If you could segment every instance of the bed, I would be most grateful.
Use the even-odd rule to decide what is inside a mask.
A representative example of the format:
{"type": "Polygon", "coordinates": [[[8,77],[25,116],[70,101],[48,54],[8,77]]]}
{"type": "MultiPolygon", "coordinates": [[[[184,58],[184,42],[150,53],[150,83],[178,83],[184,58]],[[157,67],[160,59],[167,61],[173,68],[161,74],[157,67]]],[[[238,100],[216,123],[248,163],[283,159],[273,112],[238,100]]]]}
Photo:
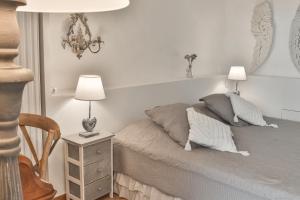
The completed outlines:
{"type": "Polygon", "coordinates": [[[171,140],[161,127],[157,125],[150,120],[146,119],[131,124],[118,133],[114,140],[114,171],[118,174],[123,174],[140,182],[156,188],[163,193],[175,197],[185,200],[280,200],[300,200],[300,123],[270,118],[267,121],[280,125],[278,129],[267,127],[247,126],[249,127],[232,127],[232,129],[238,149],[249,151],[251,155],[247,157],[236,154],[221,152],[204,148],[198,147],[191,152],[184,151],[183,148],[171,140]]]}

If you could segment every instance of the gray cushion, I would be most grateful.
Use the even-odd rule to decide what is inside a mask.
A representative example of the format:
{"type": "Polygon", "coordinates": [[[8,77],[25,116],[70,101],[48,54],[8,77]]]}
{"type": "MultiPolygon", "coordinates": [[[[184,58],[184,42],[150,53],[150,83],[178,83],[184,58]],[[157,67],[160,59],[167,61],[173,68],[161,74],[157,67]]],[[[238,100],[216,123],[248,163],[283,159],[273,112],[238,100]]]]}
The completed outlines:
{"type": "Polygon", "coordinates": [[[234,122],[234,114],[230,99],[224,94],[214,94],[210,95],[201,99],[200,100],[200,101],[204,101],[207,108],[217,115],[229,124],[235,126],[241,127],[242,126],[248,126],[250,125],[246,122],[241,120],[238,121],[240,122],[234,122]]]}
{"type": "Polygon", "coordinates": [[[207,108],[205,104],[203,103],[197,103],[199,104],[194,104],[193,106],[195,109],[195,111],[206,115],[219,121],[224,123],[228,123],[227,122],[223,120],[223,119],[213,112],[207,108]]]}
{"type": "MultiPolygon", "coordinates": [[[[173,140],[179,144],[184,147],[185,146],[188,139],[189,131],[189,124],[186,111],[187,107],[188,108],[192,106],[187,104],[181,103],[175,103],[177,104],[173,104],[162,106],[158,106],[151,109],[145,111],[146,115],[149,116],[151,120],[162,127],[165,131],[173,140]]],[[[205,105],[200,103],[200,104],[193,105],[193,106],[197,112],[200,112],[209,116],[216,119],[221,121],[222,119],[210,111],[205,107],[205,105]]]]}

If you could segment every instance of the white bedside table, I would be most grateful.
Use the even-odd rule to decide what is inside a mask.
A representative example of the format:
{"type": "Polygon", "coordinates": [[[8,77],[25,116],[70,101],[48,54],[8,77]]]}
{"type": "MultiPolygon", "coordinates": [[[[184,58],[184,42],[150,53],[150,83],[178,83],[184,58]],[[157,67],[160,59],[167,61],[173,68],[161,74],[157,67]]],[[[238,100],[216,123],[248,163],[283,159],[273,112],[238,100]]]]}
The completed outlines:
{"type": "Polygon", "coordinates": [[[112,140],[113,134],[106,132],[102,132],[98,135],[90,138],[85,138],[81,137],[77,134],[63,137],[65,144],[65,174],[66,194],[67,200],[91,200],[96,199],[108,194],[113,198],[113,147],[112,140]]]}

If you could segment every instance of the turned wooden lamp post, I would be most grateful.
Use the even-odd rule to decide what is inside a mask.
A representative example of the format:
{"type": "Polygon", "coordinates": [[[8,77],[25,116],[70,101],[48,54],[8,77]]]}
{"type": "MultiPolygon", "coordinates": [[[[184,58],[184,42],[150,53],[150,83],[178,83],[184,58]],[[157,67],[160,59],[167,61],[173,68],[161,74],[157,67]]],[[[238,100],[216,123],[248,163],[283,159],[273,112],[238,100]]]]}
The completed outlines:
{"type": "Polygon", "coordinates": [[[15,64],[13,60],[18,54],[18,48],[20,40],[20,35],[16,15],[16,9],[20,6],[20,11],[31,12],[73,13],[97,12],[120,9],[129,5],[129,0],[28,0],[26,7],[26,0],[0,0],[0,200],[23,200],[19,172],[18,157],[20,150],[19,144],[20,140],[17,134],[18,120],[21,107],[23,89],[26,84],[34,79],[31,71],[15,64]]]}

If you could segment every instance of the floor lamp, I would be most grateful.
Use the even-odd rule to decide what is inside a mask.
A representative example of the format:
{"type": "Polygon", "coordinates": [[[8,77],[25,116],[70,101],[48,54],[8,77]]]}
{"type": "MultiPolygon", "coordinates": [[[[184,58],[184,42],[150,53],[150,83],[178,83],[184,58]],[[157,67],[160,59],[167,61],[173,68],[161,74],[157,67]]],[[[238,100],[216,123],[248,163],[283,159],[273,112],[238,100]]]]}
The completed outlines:
{"type": "Polygon", "coordinates": [[[43,0],[28,0],[25,7],[26,0],[0,0],[0,200],[23,200],[19,172],[18,157],[20,150],[19,144],[20,140],[17,134],[18,118],[20,112],[21,106],[23,89],[27,83],[33,80],[33,75],[31,71],[16,65],[13,60],[18,54],[18,47],[20,39],[19,27],[17,23],[16,12],[17,8],[24,12],[71,13],[99,12],[120,9],[129,5],[129,0],[43,0]]]}

